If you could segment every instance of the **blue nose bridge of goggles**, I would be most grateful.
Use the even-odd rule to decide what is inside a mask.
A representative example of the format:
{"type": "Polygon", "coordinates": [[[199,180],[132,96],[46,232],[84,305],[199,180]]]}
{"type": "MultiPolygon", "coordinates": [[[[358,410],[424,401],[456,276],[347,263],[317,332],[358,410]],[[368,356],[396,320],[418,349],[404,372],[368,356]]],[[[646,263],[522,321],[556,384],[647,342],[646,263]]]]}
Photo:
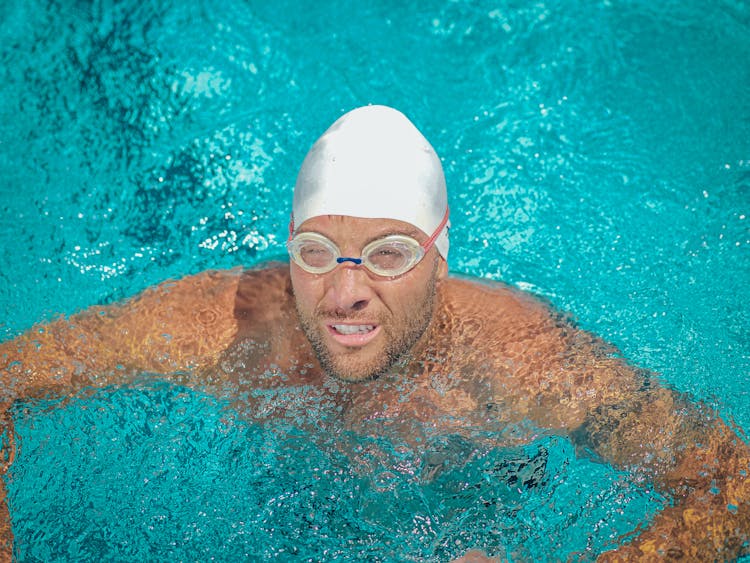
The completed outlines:
{"type": "Polygon", "coordinates": [[[339,257],[335,259],[338,264],[340,264],[346,262],[352,262],[357,265],[363,264],[362,263],[362,259],[360,258],[346,257],[339,257]]]}

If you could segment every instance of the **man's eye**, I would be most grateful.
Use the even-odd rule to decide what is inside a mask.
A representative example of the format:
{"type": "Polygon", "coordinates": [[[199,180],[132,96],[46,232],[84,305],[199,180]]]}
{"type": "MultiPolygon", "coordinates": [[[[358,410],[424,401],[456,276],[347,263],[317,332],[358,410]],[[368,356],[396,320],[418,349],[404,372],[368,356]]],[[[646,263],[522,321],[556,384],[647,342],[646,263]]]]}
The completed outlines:
{"type": "Polygon", "coordinates": [[[327,252],[324,248],[319,247],[315,247],[311,248],[306,247],[301,250],[302,255],[319,255],[319,254],[327,252]]]}
{"type": "Polygon", "coordinates": [[[300,251],[300,256],[304,262],[312,266],[322,266],[328,263],[331,259],[331,251],[320,245],[305,245],[300,251]]]}
{"type": "Polygon", "coordinates": [[[391,248],[387,248],[383,249],[379,249],[375,254],[381,256],[385,257],[400,256],[403,254],[399,251],[391,248]]]}
{"type": "Polygon", "coordinates": [[[381,268],[392,269],[400,267],[407,258],[406,253],[401,249],[395,246],[385,246],[375,249],[369,256],[370,261],[381,268]]]}

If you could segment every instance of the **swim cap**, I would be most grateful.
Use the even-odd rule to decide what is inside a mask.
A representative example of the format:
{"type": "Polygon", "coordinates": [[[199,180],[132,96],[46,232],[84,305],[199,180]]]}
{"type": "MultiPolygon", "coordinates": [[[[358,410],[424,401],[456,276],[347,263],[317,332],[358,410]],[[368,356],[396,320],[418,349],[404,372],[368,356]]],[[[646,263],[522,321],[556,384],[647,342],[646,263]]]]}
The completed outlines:
{"type": "MultiPolygon", "coordinates": [[[[429,236],[439,227],[447,212],[447,191],[441,162],[432,146],[404,114],[390,107],[374,105],[352,110],[337,120],[313,145],[304,160],[296,181],[293,203],[293,223],[298,226],[308,219],[323,215],[343,215],[364,218],[396,219],[416,226],[429,236]]],[[[435,245],[443,258],[447,259],[449,245],[447,223],[436,239],[435,245]]]]}

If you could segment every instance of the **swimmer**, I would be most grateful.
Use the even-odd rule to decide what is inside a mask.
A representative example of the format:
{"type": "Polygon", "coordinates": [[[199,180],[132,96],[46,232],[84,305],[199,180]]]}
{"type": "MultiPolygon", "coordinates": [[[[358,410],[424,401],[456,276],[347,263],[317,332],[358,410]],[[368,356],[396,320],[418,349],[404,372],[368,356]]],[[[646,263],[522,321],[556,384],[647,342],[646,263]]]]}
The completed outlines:
{"type": "MultiPolygon", "coordinates": [[[[343,115],[315,142],[302,164],[295,187],[288,243],[289,263],[252,270],[212,271],[161,284],[124,303],[96,308],[40,326],[0,346],[1,413],[18,399],[67,395],[81,389],[132,383],[139,373],[148,372],[226,397],[248,397],[247,389],[304,386],[312,404],[327,406],[351,428],[365,430],[374,418],[391,430],[424,428],[449,434],[477,428],[503,447],[502,429],[526,420],[545,432],[567,435],[583,454],[641,474],[673,500],[646,528],[598,557],[603,561],[669,558],[691,561],[733,560],[741,554],[750,533],[750,450],[732,429],[709,410],[658,384],[652,376],[631,366],[596,337],[582,331],[534,297],[498,283],[491,284],[448,275],[450,214],[441,162],[427,140],[403,114],[385,106],[367,106],[343,115]]],[[[10,557],[12,541],[8,509],[2,504],[2,539],[6,557],[10,557]]],[[[12,462],[12,418],[5,414],[4,461],[12,462]]],[[[498,555],[469,551],[461,559],[475,561],[498,555]]],[[[257,406],[243,398],[249,414],[257,406]]]]}

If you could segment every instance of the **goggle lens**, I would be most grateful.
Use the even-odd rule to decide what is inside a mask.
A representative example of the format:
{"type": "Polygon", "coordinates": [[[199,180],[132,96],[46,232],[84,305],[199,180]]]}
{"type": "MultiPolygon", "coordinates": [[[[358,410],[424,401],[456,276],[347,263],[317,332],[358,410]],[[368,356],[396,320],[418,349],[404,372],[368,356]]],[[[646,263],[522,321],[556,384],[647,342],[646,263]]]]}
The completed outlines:
{"type": "Polygon", "coordinates": [[[305,241],[299,247],[299,257],[303,263],[311,268],[318,269],[325,269],[329,268],[331,263],[335,261],[336,257],[334,251],[326,245],[320,243],[316,241],[305,241]]]}
{"type": "Polygon", "coordinates": [[[372,270],[376,273],[383,273],[380,275],[399,275],[392,272],[403,273],[419,261],[421,255],[417,257],[418,251],[422,247],[414,240],[412,245],[401,240],[384,239],[368,246],[363,253],[363,261],[372,270]]]}

